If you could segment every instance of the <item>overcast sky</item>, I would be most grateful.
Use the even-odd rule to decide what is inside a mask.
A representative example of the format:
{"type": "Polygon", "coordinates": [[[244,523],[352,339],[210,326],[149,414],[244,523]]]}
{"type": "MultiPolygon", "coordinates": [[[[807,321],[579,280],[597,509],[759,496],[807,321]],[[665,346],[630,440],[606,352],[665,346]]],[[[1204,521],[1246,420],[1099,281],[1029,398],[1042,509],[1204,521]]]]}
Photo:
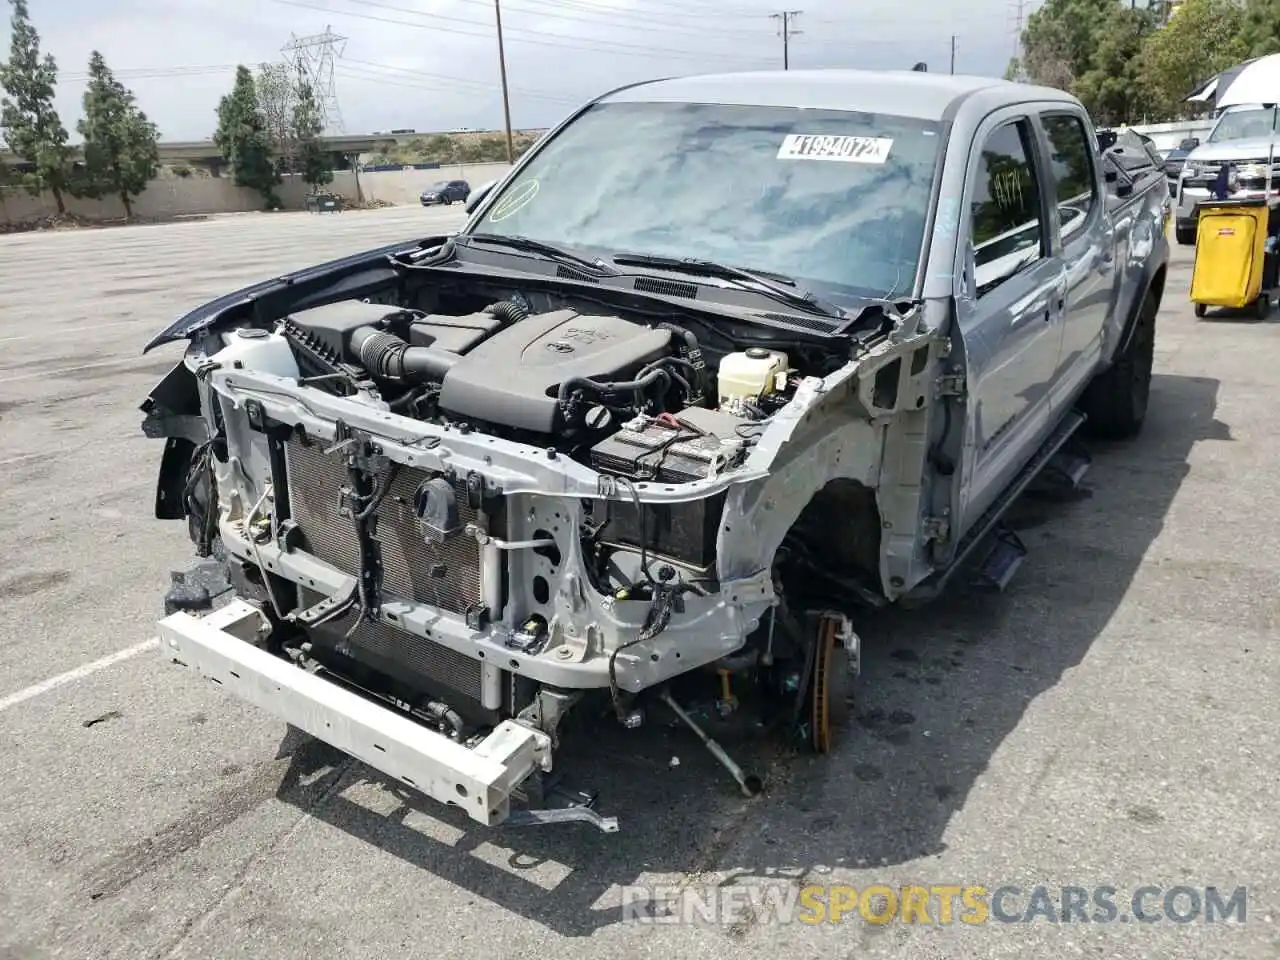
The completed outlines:
{"type": "MultiPolygon", "coordinates": [[[[345,132],[408,129],[501,128],[502,114],[492,0],[28,0],[45,51],[55,54],[60,72],[58,107],[73,140],[89,53],[98,48],[168,139],[204,139],[213,132],[216,101],[229,89],[235,64],[278,60],[291,35],[321,34],[327,25],[347,39],[334,75],[345,132]]],[[[781,68],[783,46],[767,0],[503,0],[502,11],[514,127],[543,127],[555,122],[576,104],[611,87],[646,78],[713,71],[781,68]]],[[[1013,51],[1016,3],[1005,0],[809,0],[794,5],[802,10],[790,48],[791,67],[908,67],[923,59],[934,72],[949,69],[951,35],[957,35],[957,72],[999,75],[1013,51]]],[[[0,32],[0,57],[8,57],[7,16],[0,32]]]]}

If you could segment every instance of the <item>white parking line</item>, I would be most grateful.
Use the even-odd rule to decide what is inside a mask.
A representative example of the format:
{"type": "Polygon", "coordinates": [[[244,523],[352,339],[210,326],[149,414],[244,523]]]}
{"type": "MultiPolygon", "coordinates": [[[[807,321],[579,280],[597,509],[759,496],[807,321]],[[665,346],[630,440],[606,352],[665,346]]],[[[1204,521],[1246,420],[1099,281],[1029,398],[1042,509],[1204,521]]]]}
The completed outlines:
{"type": "Polygon", "coordinates": [[[0,700],[0,713],[8,709],[56,688],[88,676],[100,670],[156,647],[159,642],[157,637],[109,655],[33,685],[0,700]]]}

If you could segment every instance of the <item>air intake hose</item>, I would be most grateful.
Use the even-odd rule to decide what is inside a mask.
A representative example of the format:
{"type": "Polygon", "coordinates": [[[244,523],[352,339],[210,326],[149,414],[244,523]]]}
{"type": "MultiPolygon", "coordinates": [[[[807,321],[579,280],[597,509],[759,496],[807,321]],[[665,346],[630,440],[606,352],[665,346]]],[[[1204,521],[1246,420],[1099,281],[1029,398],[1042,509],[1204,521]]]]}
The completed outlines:
{"type": "Polygon", "coordinates": [[[490,304],[483,311],[499,319],[504,328],[528,318],[528,312],[524,307],[514,301],[504,300],[490,304]]]}
{"type": "Polygon", "coordinates": [[[378,378],[418,383],[441,381],[451,368],[462,359],[461,355],[436,348],[412,346],[399,337],[371,326],[361,326],[351,333],[350,346],[359,357],[362,364],[374,377],[378,378]]]}

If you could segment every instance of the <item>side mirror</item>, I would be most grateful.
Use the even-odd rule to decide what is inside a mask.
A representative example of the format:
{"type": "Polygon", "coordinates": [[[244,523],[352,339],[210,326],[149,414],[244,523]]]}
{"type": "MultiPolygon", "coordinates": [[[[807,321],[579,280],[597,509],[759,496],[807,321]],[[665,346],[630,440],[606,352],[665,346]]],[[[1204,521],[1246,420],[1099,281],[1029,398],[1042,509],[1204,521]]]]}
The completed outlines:
{"type": "Polygon", "coordinates": [[[1200,141],[1198,137],[1191,137],[1182,140],[1179,145],[1179,149],[1188,152],[1194,149],[1200,145],[1200,141]]]}
{"type": "Polygon", "coordinates": [[[499,181],[496,179],[485,182],[472,191],[465,203],[464,209],[466,213],[470,214],[483,200],[499,181]]]}
{"type": "Polygon", "coordinates": [[[1099,131],[1097,135],[1098,144],[1100,152],[1105,152],[1111,148],[1116,143],[1118,136],[1116,132],[1112,130],[1099,131]]]}

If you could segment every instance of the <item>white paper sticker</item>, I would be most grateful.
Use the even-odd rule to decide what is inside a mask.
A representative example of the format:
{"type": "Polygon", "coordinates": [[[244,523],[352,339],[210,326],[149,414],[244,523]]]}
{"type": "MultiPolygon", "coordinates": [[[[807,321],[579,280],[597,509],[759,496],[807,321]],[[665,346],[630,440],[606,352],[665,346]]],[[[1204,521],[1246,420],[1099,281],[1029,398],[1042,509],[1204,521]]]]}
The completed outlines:
{"type": "Polygon", "coordinates": [[[803,159],[861,163],[882,164],[886,162],[893,142],[891,138],[857,136],[804,135],[793,134],[786,136],[777,154],[777,159],[803,159]]]}

